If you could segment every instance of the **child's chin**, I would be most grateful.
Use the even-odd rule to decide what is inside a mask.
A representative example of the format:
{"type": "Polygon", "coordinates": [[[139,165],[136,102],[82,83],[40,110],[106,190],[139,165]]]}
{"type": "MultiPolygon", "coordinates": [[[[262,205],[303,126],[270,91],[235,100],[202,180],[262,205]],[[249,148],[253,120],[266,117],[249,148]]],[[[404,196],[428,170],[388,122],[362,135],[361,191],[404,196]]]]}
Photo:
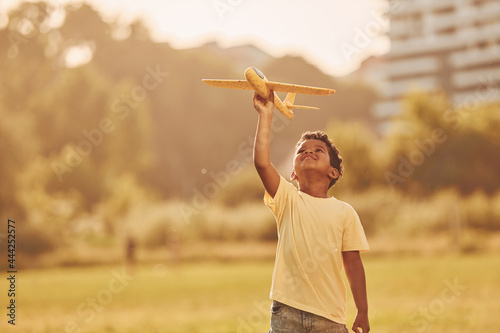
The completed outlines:
{"type": "Polygon", "coordinates": [[[318,161],[310,159],[305,159],[307,160],[302,161],[301,166],[304,168],[311,167],[315,167],[313,168],[319,167],[318,161]]]}
{"type": "Polygon", "coordinates": [[[302,161],[301,160],[301,164],[302,168],[307,167],[309,167],[317,164],[317,160],[307,159],[302,161]]]}

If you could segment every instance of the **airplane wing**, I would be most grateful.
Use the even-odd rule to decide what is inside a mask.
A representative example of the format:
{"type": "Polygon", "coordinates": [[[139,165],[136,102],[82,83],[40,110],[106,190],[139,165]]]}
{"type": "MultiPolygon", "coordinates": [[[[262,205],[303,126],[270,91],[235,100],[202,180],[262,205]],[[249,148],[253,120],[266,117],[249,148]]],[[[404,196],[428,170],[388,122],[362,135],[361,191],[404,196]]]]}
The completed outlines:
{"type": "MultiPolygon", "coordinates": [[[[303,94],[314,95],[330,95],[336,92],[334,89],[321,88],[315,87],[290,84],[275,82],[266,81],[266,85],[271,89],[278,92],[287,92],[303,94]]],[[[236,89],[253,90],[250,84],[245,80],[222,80],[202,79],[203,82],[210,86],[224,88],[236,89]]]]}
{"type": "Polygon", "coordinates": [[[303,94],[314,95],[330,95],[336,92],[334,89],[321,88],[315,87],[305,86],[275,82],[266,81],[266,85],[274,91],[283,92],[287,92],[303,94]]]}
{"type": "Polygon", "coordinates": [[[246,80],[217,80],[203,79],[202,81],[208,85],[210,86],[217,87],[235,89],[254,90],[246,80]]]}
{"type": "Polygon", "coordinates": [[[290,107],[294,109],[297,108],[304,109],[319,110],[319,108],[318,107],[306,106],[296,105],[292,105],[284,104],[288,107],[290,107]]]}

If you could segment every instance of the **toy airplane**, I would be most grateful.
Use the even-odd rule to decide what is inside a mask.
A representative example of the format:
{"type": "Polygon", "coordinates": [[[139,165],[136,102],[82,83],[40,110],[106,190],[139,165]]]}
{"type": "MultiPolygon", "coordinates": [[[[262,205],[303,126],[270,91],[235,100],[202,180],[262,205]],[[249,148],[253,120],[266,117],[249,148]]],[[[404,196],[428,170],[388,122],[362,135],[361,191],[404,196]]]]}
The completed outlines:
{"type": "Polygon", "coordinates": [[[202,81],[211,86],[216,87],[235,89],[254,90],[263,98],[268,99],[270,96],[271,91],[286,92],[288,93],[284,101],[282,101],[274,92],[274,106],[284,115],[289,119],[293,117],[293,108],[316,109],[320,109],[315,107],[294,105],[293,102],[297,93],[301,94],[316,95],[330,95],[336,92],[334,89],[321,88],[273,82],[268,81],[262,72],[256,68],[250,67],[245,70],[245,74],[246,80],[213,80],[203,79],[202,81]]]}

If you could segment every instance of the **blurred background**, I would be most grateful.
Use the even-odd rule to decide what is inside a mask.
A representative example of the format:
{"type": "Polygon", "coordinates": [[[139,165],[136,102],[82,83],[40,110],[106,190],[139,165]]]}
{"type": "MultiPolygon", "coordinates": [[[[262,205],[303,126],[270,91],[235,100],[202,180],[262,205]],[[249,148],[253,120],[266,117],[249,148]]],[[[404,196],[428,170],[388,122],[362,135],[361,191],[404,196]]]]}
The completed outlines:
{"type": "MultiPolygon", "coordinates": [[[[297,110],[291,121],[276,112],[272,130],[272,161],[286,178],[290,173],[294,145],[304,130],[325,130],[344,156],[345,175],[329,194],[350,203],[360,216],[372,250],[363,255],[367,272],[373,332],[497,331],[490,315],[500,307],[500,53],[500,4],[497,0],[431,1],[424,0],[362,1],[356,4],[292,1],[120,1],[104,1],[0,2],[0,178],[0,242],[3,252],[0,267],[7,271],[7,219],[16,220],[19,305],[16,328],[2,320],[0,328],[22,332],[252,332],[268,331],[269,291],[277,236],[274,219],[262,200],[264,191],[252,164],[252,146],[257,119],[250,92],[211,88],[201,83],[203,78],[242,79],[246,67],[259,67],[269,80],[332,88],[338,92],[331,97],[297,96],[297,104],[319,106],[321,111],[297,110]]],[[[355,311],[351,300],[348,308],[351,324],[355,311]]],[[[8,286],[4,279],[1,292],[6,297],[8,286]]]]}

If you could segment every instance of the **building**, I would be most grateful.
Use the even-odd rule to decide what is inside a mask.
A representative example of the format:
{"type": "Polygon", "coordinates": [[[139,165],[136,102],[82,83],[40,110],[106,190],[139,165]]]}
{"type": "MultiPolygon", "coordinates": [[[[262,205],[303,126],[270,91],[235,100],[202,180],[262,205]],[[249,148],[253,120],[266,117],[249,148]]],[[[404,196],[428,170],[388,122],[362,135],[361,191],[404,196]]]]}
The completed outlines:
{"type": "Polygon", "coordinates": [[[391,0],[390,13],[391,19],[389,34],[391,49],[384,57],[384,71],[387,82],[386,87],[380,91],[381,99],[374,107],[374,114],[381,119],[390,117],[401,111],[401,97],[410,90],[415,89],[426,91],[441,89],[446,92],[455,105],[465,105],[479,102],[500,101],[500,0],[391,0]]]}

